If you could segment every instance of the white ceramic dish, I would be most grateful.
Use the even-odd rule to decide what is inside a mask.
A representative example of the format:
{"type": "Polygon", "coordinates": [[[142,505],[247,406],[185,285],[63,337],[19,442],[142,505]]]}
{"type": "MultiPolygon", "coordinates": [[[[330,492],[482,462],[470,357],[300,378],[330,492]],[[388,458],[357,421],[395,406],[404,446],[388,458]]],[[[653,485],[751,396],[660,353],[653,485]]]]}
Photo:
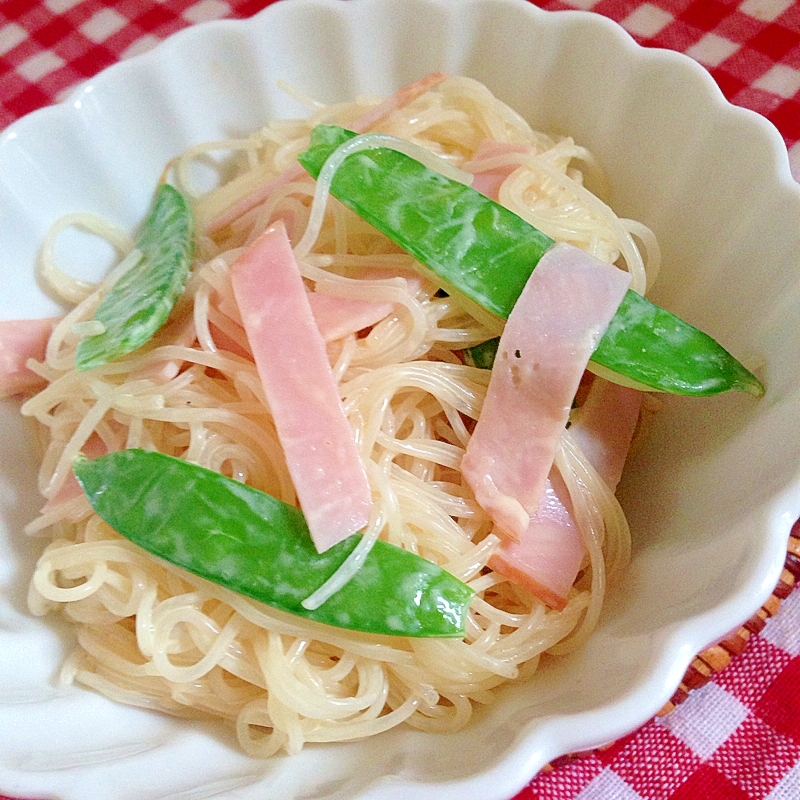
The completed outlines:
{"type": "MultiPolygon", "coordinates": [[[[304,112],[274,87],[281,78],[328,102],[362,93],[385,94],[433,69],[477,77],[541,129],[570,134],[596,152],[612,183],[612,202],[620,213],[644,220],[660,237],[666,263],[653,298],[714,335],[760,374],[768,388],[765,399],[734,395],[704,400],[668,398],[646,444],[628,470],[621,492],[633,529],[634,555],[625,585],[609,599],[598,632],[584,652],[547,664],[530,684],[513,688],[460,734],[437,738],[399,729],[367,742],[306,748],[299,756],[262,763],[241,756],[227,733],[210,724],[188,723],[111,703],[84,689],[55,690],[51,681],[72,635],[52,619],[31,619],[25,604],[26,583],[41,543],[26,540],[21,529],[38,507],[33,456],[13,401],[0,408],[0,793],[79,800],[154,800],[158,798],[396,798],[508,800],[544,764],[559,755],[617,738],[647,720],[673,692],[693,655],[749,617],[770,593],[779,575],[790,525],[800,512],[800,378],[800,285],[800,190],[792,180],[782,140],[765,120],[728,104],[703,70],[682,55],[640,48],[618,27],[601,16],[573,12],[548,14],[520,0],[287,0],[246,21],[209,23],[183,32],[154,51],[108,70],[61,105],[35,113],[6,130],[0,141],[0,318],[48,315],[54,307],[36,288],[32,270],[38,242],[54,217],[76,209],[96,211],[132,228],[143,214],[164,163],[190,143],[248,131],[270,116],[296,116],[304,112]]],[[[86,262],[103,253],[81,253],[76,241],[66,243],[64,257],[86,262]]]]}

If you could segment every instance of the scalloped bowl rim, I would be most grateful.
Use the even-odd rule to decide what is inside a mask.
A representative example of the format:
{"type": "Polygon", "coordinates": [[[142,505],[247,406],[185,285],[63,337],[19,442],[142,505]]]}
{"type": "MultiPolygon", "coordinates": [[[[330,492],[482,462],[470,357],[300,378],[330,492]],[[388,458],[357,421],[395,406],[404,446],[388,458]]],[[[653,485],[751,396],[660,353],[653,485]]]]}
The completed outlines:
{"type": "MultiPolygon", "coordinates": [[[[652,643],[658,652],[648,677],[608,704],[524,723],[512,747],[505,750],[487,768],[464,777],[451,777],[441,783],[417,783],[413,776],[374,776],[358,789],[360,797],[400,797],[412,787],[420,798],[478,796],[489,798],[511,797],[540,768],[555,757],[618,738],[648,720],[669,699],[695,654],[753,614],[774,588],[781,571],[789,528],[800,512],[800,471],[796,468],[784,487],[761,505],[760,521],[768,534],[757,561],[750,570],[749,581],[740,587],[740,591],[715,607],[659,629],[657,640],[652,643]]],[[[337,15],[351,18],[374,8],[391,10],[400,4],[391,0],[291,0],[269,6],[251,19],[213,21],[182,30],[151,50],[113,66],[69,94],[61,104],[36,111],[10,126],[0,137],[0,170],[6,162],[8,145],[24,148],[26,137],[35,138],[40,130],[53,130],[65,120],[83,115],[85,103],[101,104],[120,86],[141,80],[149,71],[163,69],[163,63],[185,51],[189,45],[204,47],[216,33],[228,29],[243,37],[266,24],[279,24],[280,14],[294,19],[305,9],[329,9],[337,15]]],[[[722,115],[757,138],[761,147],[767,148],[774,172],[770,179],[800,200],[800,190],[792,177],[785,146],[776,128],[759,114],[730,105],[705,69],[681,53],[641,48],[623,28],[605,17],[582,11],[547,12],[519,0],[495,0],[482,5],[525,12],[531,20],[554,29],[571,25],[573,31],[590,29],[613,39],[614,46],[623,50],[633,68],[660,63],[691,77],[716,115],[722,115]]],[[[452,14],[454,8],[469,10],[480,4],[471,0],[426,0],[411,5],[444,14],[452,14]]],[[[17,786],[17,791],[36,791],[37,785],[33,779],[30,787],[17,786]]],[[[143,192],[136,202],[143,203],[147,195],[143,192]]],[[[12,791],[14,786],[0,786],[1,790],[12,791]]],[[[0,761],[0,781],[4,773],[0,761]]]]}

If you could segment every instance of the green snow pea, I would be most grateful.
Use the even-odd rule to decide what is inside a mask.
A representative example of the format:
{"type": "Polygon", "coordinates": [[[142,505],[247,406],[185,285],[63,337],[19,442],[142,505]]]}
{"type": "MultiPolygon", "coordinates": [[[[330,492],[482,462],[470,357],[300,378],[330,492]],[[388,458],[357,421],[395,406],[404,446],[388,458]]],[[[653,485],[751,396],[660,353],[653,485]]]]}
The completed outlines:
{"type": "MultiPolygon", "coordinates": [[[[459,293],[497,317],[507,318],[537,262],[554,241],[509,210],[476,191],[431,170],[410,157],[385,147],[348,155],[334,176],[330,190],[334,196],[411,254],[449,290],[459,293]]],[[[630,290],[592,357],[594,363],[645,387],[685,395],[707,395],[739,389],[760,396],[764,390],[758,379],[709,336],[630,290]]],[[[356,134],[336,126],[317,126],[311,133],[311,146],[298,157],[301,164],[316,179],[330,153],[356,134]]]]}
{"type": "Polygon", "coordinates": [[[80,454],[73,463],[74,472],[96,513],[121,534],[148,551],[199,576],[288,613],[333,626],[370,633],[416,637],[464,637],[467,611],[474,591],[446,571],[423,558],[382,541],[376,542],[363,566],[345,586],[314,611],[305,609],[300,603],[332,575],[358,543],[360,535],[355,534],[321,554],[316,553],[302,511],[271,496],[212,471],[161,453],[128,449],[90,460],[80,454]]]}
{"type": "Polygon", "coordinates": [[[167,183],[159,187],[152,209],[144,223],[134,248],[141,253],[141,258],[119,277],[97,308],[94,318],[105,326],[104,332],[85,337],[78,344],[76,355],[76,369],[82,371],[101,366],[136,349],[149,341],[167,319],[188,278],[193,254],[193,217],[188,202],[181,193],[167,183]]]}
{"type": "MultiPolygon", "coordinates": [[[[630,378],[643,389],[652,388],[677,394],[700,396],[713,395],[731,389],[747,391],[758,396],[764,393],[760,382],[708,335],[685,323],[672,313],[651,303],[634,292],[628,291],[592,357],[592,362],[630,378]],[[643,356],[634,363],[629,363],[630,350],[643,356]],[[615,368],[621,361],[628,361],[628,370],[615,368]]],[[[465,361],[473,366],[491,370],[500,339],[494,338],[464,351],[465,361]]]]}
{"type": "Polygon", "coordinates": [[[467,364],[471,366],[483,369],[492,369],[499,345],[499,338],[493,338],[472,347],[468,348],[463,351],[464,358],[467,364]]]}

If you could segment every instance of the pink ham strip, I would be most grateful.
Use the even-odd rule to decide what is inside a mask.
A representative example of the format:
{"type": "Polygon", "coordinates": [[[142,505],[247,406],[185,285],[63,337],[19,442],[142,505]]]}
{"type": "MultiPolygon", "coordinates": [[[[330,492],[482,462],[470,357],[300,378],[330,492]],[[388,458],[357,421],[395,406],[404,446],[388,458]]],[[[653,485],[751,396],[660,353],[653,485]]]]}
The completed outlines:
{"type": "Polygon", "coordinates": [[[448,77],[446,73],[434,72],[401,88],[387,98],[381,103],[366,111],[348,127],[356,133],[366,132],[376,124],[386,118],[394,111],[406,106],[418,97],[445,81],[448,77]]]}
{"type": "MultiPolygon", "coordinates": [[[[329,342],[360,331],[377,324],[394,310],[395,304],[391,302],[382,302],[345,298],[331,294],[311,292],[308,297],[314,318],[325,341],[329,342]]],[[[363,269],[359,277],[365,280],[376,280],[394,278],[400,276],[406,279],[409,293],[414,294],[419,290],[421,283],[418,274],[378,267],[363,269]]]]}
{"type": "Polygon", "coordinates": [[[612,491],[616,489],[621,477],[639,416],[643,396],[642,392],[595,377],[583,406],[575,412],[570,430],[575,441],[588,460],[612,491]]]}
{"type": "Polygon", "coordinates": [[[33,392],[44,387],[46,381],[26,367],[29,359],[44,361],[47,343],[54,327],[59,322],[58,318],[40,319],[14,320],[0,321],[0,398],[9,397],[16,394],[33,392]]]}
{"type": "MultiPolygon", "coordinates": [[[[526,588],[549,606],[560,610],[565,607],[568,593],[576,578],[584,555],[582,537],[572,514],[568,492],[558,471],[551,470],[543,497],[519,543],[504,538],[499,549],[489,561],[491,568],[526,588]]],[[[618,484],[638,419],[642,396],[640,392],[596,378],[593,382],[583,406],[574,416],[570,431],[591,464],[613,492],[618,484]]]]}
{"type": "Polygon", "coordinates": [[[558,470],[552,470],[545,486],[545,491],[539,504],[519,542],[504,537],[499,548],[487,563],[491,569],[522,586],[549,606],[561,610],[565,607],[567,595],[577,576],[585,551],[581,534],[571,512],[571,505],[566,487],[558,470]]]}
{"type": "MultiPolygon", "coordinates": [[[[551,470],[542,498],[519,542],[505,537],[499,549],[489,562],[491,568],[521,585],[549,606],[560,610],[565,607],[568,593],[574,583],[583,560],[585,550],[579,529],[572,515],[569,495],[558,470],[551,470]]],[[[592,465],[613,491],[619,481],[638,416],[642,393],[597,379],[593,383],[585,403],[570,430],[592,465]]],[[[476,172],[472,188],[497,201],[501,185],[517,167],[514,163],[476,172]]],[[[528,145],[503,143],[488,139],[483,141],[463,168],[473,172],[472,165],[484,160],[514,153],[529,153],[528,145]]]]}
{"type": "Polygon", "coordinates": [[[571,404],[587,362],[631,283],[629,274],[596,259],[576,247],[562,243],[551,248],[538,263],[510,315],[502,335],[483,408],[462,461],[462,473],[475,494],[476,500],[490,515],[499,531],[519,541],[541,500],[560,436],[566,425],[571,404]]]}
{"type": "MultiPolygon", "coordinates": [[[[46,513],[67,502],[81,495],[83,491],[74,474],[70,471],[66,479],[55,495],[47,500],[40,513],[46,513]]],[[[90,459],[97,458],[106,454],[108,450],[102,439],[98,435],[92,434],[81,449],[82,453],[90,459]]]]}
{"type": "Polygon", "coordinates": [[[304,178],[308,174],[299,163],[295,163],[277,176],[261,186],[254,192],[238,201],[225,211],[209,222],[205,230],[206,234],[213,235],[232,223],[263,202],[276,190],[287,184],[304,178]]]}
{"type": "MultiPolygon", "coordinates": [[[[518,164],[513,163],[486,170],[475,172],[475,176],[471,185],[477,191],[494,200],[498,200],[499,191],[503,182],[518,168],[518,164]]],[[[479,146],[473,154],[471,161],[462,165],[462,169],[473,172],[473,164],[486,159],[513,154],[526,154],[531,152],[531,148],[527,144],[502,143],[487,138],[479,146]]]]}
{"type": "Polygon", "coordinates": [[[236,340],[211,321],[209,325],[212,336],[217,347],[222,350],[229,352],[244,358],[249,359],[251,354],[246,351],[236,340]]]}
{"type": "Polygon", "coordinates": [[[243,323],[299,500],[318,553],[324,551],[367,525],[372,503],[368,479],[340,399],[326,353],[324,342],[314,321],[303,282],[283,223],[277,223],[262,234],[237,260],[231,268],[232,285],[243,323]]]}
{"type": "MultiPolygon", "coordinates": [[[[577,576],[585,550],[580,532],[570,510],[568,492],[558,470],[551,470],[542,498],[519,542],[504,537],[498,550],[489,560],[490,568],[525,588],[548,606],[560,610],[565,607],[567,595],[577,576]]],[[[516,168],[516,164],[504,165],[486,170],[474,171],[472,166],[483,160],[513,153],[526,153],[531,150],[527,145],[503,143],[486,138],[473,153],[472,160],[461,167],[476,174],[471,187],[494,200],[498,200],[500,187],[516,168]]]]}
{"type": "MultiPolygon", "coordinates": [[[[447,75],[443,73],[431,73],[431,74],[400,89],[388,98],[356,119],[349,127],[356,133],[363,133],[394,111],[405,106],[446,79],[447,75]]],[[[288,183],[307,177],[307,173],[299,163],[295,163],[285,171],[266,183],[215,218],[207,226],[204,233],[212,235],[224,228],[264,201],[276,190],[288,183]]]]}
{"type": "Polygon", "coordinates": [[[344,298],[332,295],[313,292],[308,294],[308,299],[314,319],[324,340],[329,342],[375,325],[393,311],[394,304],[389,302],[383,303],[344,298]]]}

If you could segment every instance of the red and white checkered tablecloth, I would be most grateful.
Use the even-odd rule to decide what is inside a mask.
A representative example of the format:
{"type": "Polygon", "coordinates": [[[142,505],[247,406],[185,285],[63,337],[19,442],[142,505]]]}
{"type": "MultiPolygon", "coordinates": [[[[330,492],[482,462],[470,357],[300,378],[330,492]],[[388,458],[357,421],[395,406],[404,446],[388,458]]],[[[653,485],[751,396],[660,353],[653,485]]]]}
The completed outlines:
{"type": "MultiPolygon", "coordinates": [[[[751,637],[745,650],[674,709],[605,750],[562,763],[536,777],[515,800],[800,800],[800,591],[787,595],[778,613],[751,637]]],[[[0,129],[26,113],[63,97],[72,87],[111,64],[145,50],[177,30],[209,19],[249,17],[270,3],[263,0],[0,0],[0,129]]],[[[683,51],[705,66],[731,102],[756,110],[773,122],[784,136],[795,176],[800,180],[800,2],[791,0],[545,0],[536,3],[549,10],[578,8],[604,14],[623,25],[641,44],[683,51]]]]}
{"type": "Polygon", "coordinates": [[[789,595],[777,615],[769,620],[760,634],[752,637],[743,653],[705,685],[692,691],[686,700],[669,713],[654,720],[608,748],[577,759],[540,774],[513,800],[798,800],[800,796],[800,590],[789,595]]]}

